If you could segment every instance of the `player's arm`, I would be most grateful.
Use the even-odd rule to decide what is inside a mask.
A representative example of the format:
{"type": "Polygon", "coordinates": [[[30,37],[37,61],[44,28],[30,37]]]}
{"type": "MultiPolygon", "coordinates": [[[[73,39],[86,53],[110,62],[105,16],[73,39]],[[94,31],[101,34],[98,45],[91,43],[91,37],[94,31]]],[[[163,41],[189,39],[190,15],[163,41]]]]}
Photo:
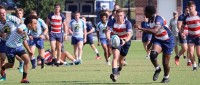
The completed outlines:
{"type": "Polygon", "coordinates": [[[64,32],[65,32],[64,36],[67,36],[68,32],[68,27],[66,23],[66,20],[64,20],[63,23],[64,32]]]}
{"type": "Polygon", "coordinates": [[[68,29],[69,34],[73,34],[72,27],[72,21],[70,21],[68,29]]]}
{"type": "Polygon", "coordinates": [[[25,48],[28,52],[29,53],[31,53],[31,51],[28,44],[27,40],[25,40],[24,39],[23,44],[25,48]]]}
{"type": "Polygon", "coordinates": [[[110,39],[111,34],[110,36],[111,32],[109,29],[109,26],[105,31],[106,35],[106,39],[109,40],[110,40],[110,39]]]}
{"type": "Polygon", "coordinates": [[[130,23],[126,24],[128,25],[127,28],[126,33],[127,31],[127,35],[126,39],[123,40],[126,42],[127,42],[131,40],[132,34],[133,33],[132,28],[132,24],[130,23]]]}
{"type": "Polygon", "coordinates": [[[49,15],[46,19],[46,22],[47,26],[50,26],[50,21],[49,17],[50,19],[49,15]]]}
{"type": "Polygon", "coordinates": [[[100,39],[99,30],[98,23],[96,27],[96,31],[98,43],[99,46],[100,39]]]}
{"type": "Polygon", "coordinates": [[[84,32],[83,37],[84,35],[84,43],[85,43],[87,39],[87,35],[86,24],[85,27],[83,31],[84,32]]]}

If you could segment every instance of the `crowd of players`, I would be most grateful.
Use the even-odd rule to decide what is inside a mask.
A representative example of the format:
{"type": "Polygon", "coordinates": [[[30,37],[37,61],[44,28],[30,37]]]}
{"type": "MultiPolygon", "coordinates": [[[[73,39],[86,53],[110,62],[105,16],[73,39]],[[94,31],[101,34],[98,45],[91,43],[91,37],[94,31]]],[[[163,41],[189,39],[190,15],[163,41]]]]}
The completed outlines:
{"type": "Polygon", "coordinates": [[[23,18],[24,12],[21,8],[16,9],[16,16],[6,14],[6,9],[2,6],[0,6],[0,37],[1,35],[0,47],[6,49],[0,49],[0,58],[1,76],[0,81],[6,81],[6,74],[5,70],[14,66],[15,58],[19,61],[19,71],[23,74],[22,78],[21,83],[30,83],[27,77],[28,73],[28,67],[29,61],[31,61],[32,69],[36,69],[37,64],[40,65],[42,70],[45,66],[45,64],[58,66],[63,65],[79,65],[84,61],[82,60],[83,46],[86,44],[90,44],[91,48],[95,51],[96,55],[96,60],[101,58],[97,49],[94,44],[93,39],[93,34],[96,30],[99,47],[101,45],[104,51],[104,55],[105,59],[107,65],[112,65],[112,69],[110,77],[113,82],[116,82],[124,65],[126,65],[125,58],[131,45],[131,39],[133,32],[133,25],[135,29],[143,31],[143,36],[142,40],[145,49],[147,53],[147,58],[151,60],[152,63],[155,68],[155,72],[153,76],[153,81],[156,81],[161,70],[157,60],[157,56],[162,52],[162,62],[164,70],[164,76],[161,82],[164,83],[169,83],[169,71],[170,73],[169,61],[174,47],[176,53],[175,60],[175,64],[179,66],[179,57],[186,52],[185,56],[187,56],[188,62],[188,66],[192,66],[194,71],[196,71],[197,67],[194,56],[194,48],[196,48],[196,52],[198,57],[200,57],[200,42],[199,35],[200,19],[200,15],[196,10],[196,6],[194,2],[190,1],[187,6],[184,13],[178,17],[178,12],[173,12],[174,18],[170,20],[169,27],[164,18],[156,14],[156,10],[154,6],[146,6],[144,11],[145,19],[141,24],[141,26],[137,24],[132,25],[132,23],[127,19],[124,11],[117,5],[115,5],[111,15],[108,10],[104,10],[100,12],[100,22],[96,25],[96,29],[93,28],[90,23],[86,23],[86,18],[78,12],[74,13],[74,19],[71,20],[70,23],[66,23],[66,19],[64,15],[60,12],[61,9],[60,4],[55,4],[53,12],[49,13],[45,21],[37,17],[37,14],[33,9],[27,18],[23,18]],[[64,50],[64,42],[69,34],[71,35],[71,43],[74,49],[74,57],[68,52],[64,50]],[[110,39],[112,35],[117,35],[120,39],[121,45],[118,47],[111,47],[110,43],[110,39]],[[51,50],[44,50],[44,40],[45,38],[49,40],[51,48],[51,50]],[[178,51],[178,40],[180,40],[181,47],[181,51],[178,51]],[[36,46],[38,50],[38,57],[34,54],[36,46]],[[72,63],[66,63],[66,59],[72,60],[72,63]],[[111,64],[109,60],[112,53],[113,57],[111,64]],[[8,62],[4,62],[7,57],[8,62]]]}

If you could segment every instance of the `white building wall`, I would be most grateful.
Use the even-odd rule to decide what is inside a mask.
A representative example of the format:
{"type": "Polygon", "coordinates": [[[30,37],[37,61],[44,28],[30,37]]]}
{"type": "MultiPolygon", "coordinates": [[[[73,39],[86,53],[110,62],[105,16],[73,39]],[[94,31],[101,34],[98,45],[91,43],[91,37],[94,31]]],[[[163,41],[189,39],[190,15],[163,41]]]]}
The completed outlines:
{"type": "Polygon", "coordinates": [[[166,19],[168,24],[169,24],[171,18],[173,18],[173,11],[176,11],[177,6],[176,8],[177,4],[176,6],[177,3],[176,0],[158,0],[158,1],[157,5],[158,3],[157,8],[157,14],[160,15],[166,19]]]}

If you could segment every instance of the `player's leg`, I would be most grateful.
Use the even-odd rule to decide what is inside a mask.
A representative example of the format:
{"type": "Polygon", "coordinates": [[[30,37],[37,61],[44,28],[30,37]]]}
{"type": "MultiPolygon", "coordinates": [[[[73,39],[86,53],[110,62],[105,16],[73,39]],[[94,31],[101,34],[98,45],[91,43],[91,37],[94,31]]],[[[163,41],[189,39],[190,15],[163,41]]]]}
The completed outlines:
{"type": "Polygon", "coordinates": [[[161,45],[158,43],[154,44],[153,43],[152,49],[150,53],[150,59],[152,63],[155,68],[155,72],[153,76],[153,81],[156,81],[158,78],[159,74],[161,71],[161,69],[158,63],[157,57],[158,55],[162,50],[161,45]]]}
{"type": "Polygon", "coordinates": [[[60,63],[61,54],[62,42],[58,41],[56,41],[56,46],[57,58],[57,65],[61,64],[60,63]]]}
{"type": "Polygon", "coordinates": [[[54,65],[52,64],[56,63],[56,57],[57,59],[56,54],[56,41],[50,41],[51,50],[53,59],[52,60],[51,64],[54,65]]]}
{"type": "Polygon", "coordinates": [[[160,82],[163,83],[168,83],[169,81],[169,76],[170,68],[169,64],[170,60],[170,55],[168,54],[163,53],[162,62],[164,70],[164,77],[162,81],[160,82]]]}
{"type": "Polygon", "coordinates": [[[82,62],[82,56],[83,44],[83,39],[81,39],[83,38],[79,39],[77,44],[78,52],[78,57],[81,62],[82,62]]]}
{"type": "Polygon", "coordinates": [[[28,68],[29,64],[30,60],[29,62],[29,58],[28,54],[26,54],[25,50],[23,51],[19,51],[19,54],[17,55],[21,56],[22,60],[23,58],[24,64],[24,70],[21,83],[29,83],[27,75],[28,75],[28,68]]]}
{"type": "MultiPolygon", "coordinates": [[[[31,61],[32,69],[36,69],[36,59],[34,55],[34,53],[33,54],[32,56],[29,56],[31,61]]],[[[35,50],[36,46],[34,44],[33,46],[29,46],[30,50],[33,52],[35,52],[35,50]]]]}
{"type": "Polygon", "coordinates": [[[44,57],[45,51],[43,46],[41,45],[39,45],[38,47],[37,45],[38,51],[39,56],[37,57],[40,57],[41,63],[41,69],[45,68],[44,67],[44,62],[45,64],[44,59],[44,57]]]}
{"type": "Polygon", "coordinates": [[[6,48],[5,50],[6,46],[5,43],[7,42],[2,40],[0,42],[0,49],[1,47],[0,52],[0,68],[5,64],[6,56],[6,48]]]}
{"type": "Polygon", "coordinates": [[[4,53],[0,53],[0,68],[5,64],[6,56],[6,54],[4,53]]]}
{"type": "Polygon", "coordinates": [[[90,45],[93,50],[95,51],[96,55],[96,59],[100,59],[100,56],[98,50],[95,46],[94,43],[91,43],[90,45]]]}
{"type": "Polygon", "coordinates": [[[174,48],[175,54],[178,58],[179,57],[178,52],[178,37],[176,36],[174,36],[175,46],[174,48]]]}
{"type": "Polygon", "coordinates": [[[113,82],[116,82],[116,80],[118,77],[117,78],[118,74],[118,63],[120,55],[120,53],[119,49],[113,49],[112,51],[113,55],[112,66],[112,74],[110,74],[110,78],[111,78],[113,82]]]}
{"type": "Polygon", "coordinates": [[[15,58],[15,54],[14,49],[10,48],[7,48],[6,46],[6,54],[8,62],[9,63],[4,63],[6,64],[2,65],[1,70],[1,76],[0,81],[5,81],[6,79],[6,74],[5,70],[8,68],[12,68],[14,66],[15,58]]]}
{"type": "Polygon", "coordinates": [[[120,73],[120,70],[121,72],[123,65],[124,67],[125,60],[124,60],[126,56],[128,53],[129,49],[131,45],[131,42],[130,41],[128,42],[124,45],[121,47],[120,52],[119,62],[118,73],[120,73]]]}
{"type": "Polygon", "coordinates": [[[23,69],[24,61],[18,56],[14,57],[19,61],[19,65],[18,69],[21,68],[23,69]]]}
{"type": "Polygon", "coordinates": [[[109,55],[108,47],[107,44],[101,44],[102,47],[104,51],[104,55],[106,60],[107,65],[110,65],[110,63],[108,59],[109,55]]]}

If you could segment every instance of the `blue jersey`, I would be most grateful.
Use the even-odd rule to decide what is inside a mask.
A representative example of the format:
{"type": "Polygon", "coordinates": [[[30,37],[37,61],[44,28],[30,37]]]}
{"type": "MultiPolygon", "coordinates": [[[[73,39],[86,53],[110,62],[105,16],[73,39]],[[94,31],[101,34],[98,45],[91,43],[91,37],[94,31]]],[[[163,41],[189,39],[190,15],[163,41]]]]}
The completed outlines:
{"type": "Polygon", "coordinates": [[[7,46],[11,48],[16,48],[22,46],[24,40],[27,40],[28,38],[27,34],[20,34],[17,32],[17,29],[23,29],[22,30],[26,33],[28,32],[27,26],[26,28],[25,24],[22,24],[20,25],[11,33],[9,38],[8,39],[6,43],[6,47],[7,46]]]}
{"type": "Polygon", "coordinates": [[[4,23],[0,22],[0,33],[7,33],[7,37],[5,38],[3,38],[1,39],[6,41],[11,33],[11,32],[15,30],[18,25],[19,27],[20,21],[20,19],[12,15],[6,15],[6,22],[4,23]]]}
{"type": "MultiPolygon", "coordinates": [[[[91,31],[93,29],[91,25],[92,24],[86,23],[86,25],[87,29],[86,27],[87,32],[91,31]]],[[[93,33],[91,33],[86,36],[88,37],[92,37],[93,35],[93,33]]]]}
{"type": "Polygon", "coordinates": [[[84,30],[85,28],[86,30],[86,23],[82,20],[80,19],[77,23],[77,21],[73,19],[73,20],[70,21],[70,25],[68,26],[72,29],[73,33],[72,36],[75,37],[79,38],[83,38],[84,30]]]}
{"type": "Polygon", "coordinates": [[[182,21],[189,15],[183,14],[182,14],[178,17],[178,21],[182,21]]]}
{"type": "Polygon", "coordinates": [[[43,32],[43,30],[47,28],[47,26],[45,22],[40,18],[38,18],[37,23],[37,30],[36,31],[32,30],[31,29],[29,35],[33,36],[34,38],[38,38],[43,32]]]}

